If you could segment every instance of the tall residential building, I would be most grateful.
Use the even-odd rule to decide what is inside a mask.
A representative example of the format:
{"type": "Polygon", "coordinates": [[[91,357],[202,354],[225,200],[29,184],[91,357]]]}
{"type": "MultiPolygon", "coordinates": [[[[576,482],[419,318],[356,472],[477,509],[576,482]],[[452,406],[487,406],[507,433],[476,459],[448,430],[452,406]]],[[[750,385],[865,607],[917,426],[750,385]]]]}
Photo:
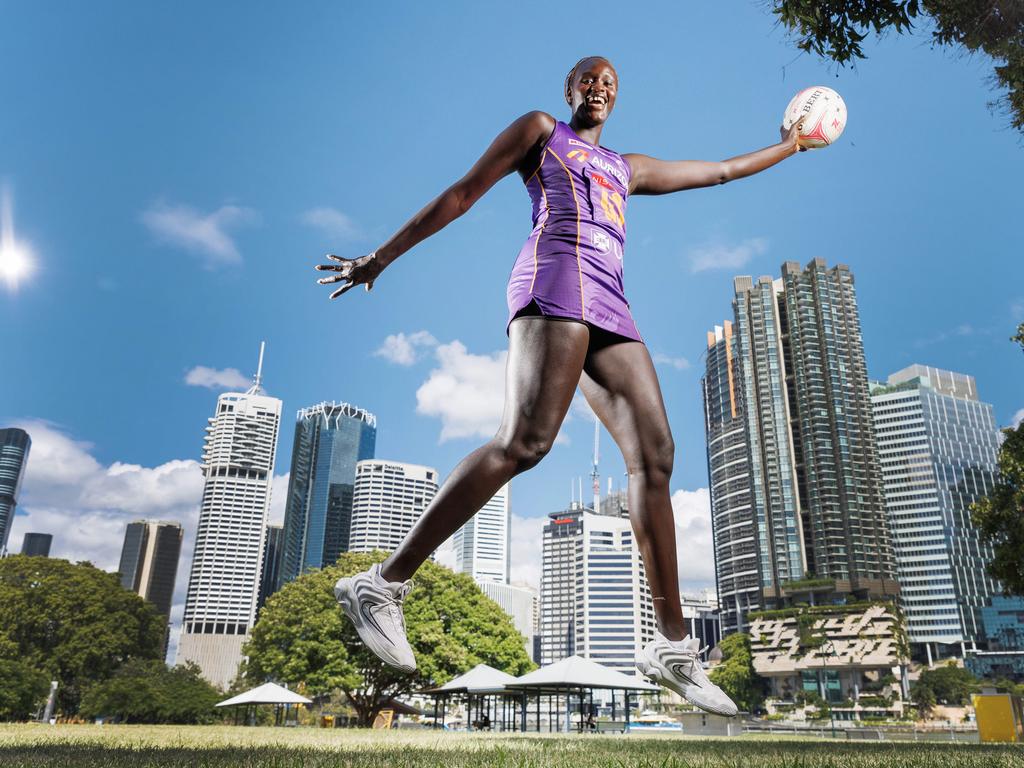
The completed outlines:
{"type": "Polygon", "coordinates": [[[266,530],[282,401],[266,395],[261,388],[262,350],[261,363],[253,386],[245,393],[223,393],[218,399],[215,413],[206,429],[202,466],[205,480],[178,653],[178,662],[193,661],[200,667],[206,680],[226,688],[235,677],[242,657],[241,649],[255,620],[265,544],[266,530]]]}
{"type": "Polygon", "coordinates": [[[305,572],[334,564],[341,553],[349,550],[357,462],[375,457],[376,417],[363,409],[346,403],[324,402],[301,410],[297,414],[284,526],[282,560],[279,583],[289,582],[305,572]]]}
{"type": "Polygon", "coordinates": [[[511,523],[509,490],[510,486],[507,482],[483,507],[480,511],[454,534],[454,544],[456,559],[456,571],[470,574],[478,583],[491,582],[507,584],[509,580],[511,523]]]}
{"type": "Polygon", "coordinates": [[[987,574],[986,565],[992,558],[991,548],[983,544],[970,519],[969,505],[991,491],[995,481],[999,435],[991,405],[979,400],[974,377],[920,365],[913,365],[889,376],[886,384],[876,383],[872,388],[875,425],[885,483],[885,494],[901,586],[901,599],[911,643],[924,644],[929,658],[936,644],[959,644],[961,656],[964,644],[986,643],[982,614],[988,599],[1002,590],[987,574]]]}
{"type": "Polygon", "coordinates": [[[717,575],[725,634],[747,627],[746,612],[755,607],[776,607],[795,600],[815,599],[806,589],[821,593],[824,600],[894,598],[899,592],[884,500],[853,276],[844,264],[829,269],[821,258],[801,269],[794,261],[783,264],[781,279],[740,277],[735,279],[734,325],[710,333],[704,394],[717,575]]]}
{"type": "Polygon", "coordinates": [[[52,542],[52,535],[44,533],[28,532],[24,535],[21,551],[21,555],[49,557],[52,542]]]}
{"type": "Polygon", "coordinates": [[[525,649],[529,657],[533,660],[534,652],[534,642],[539,606],[539,595],[531,586],[518,584],[514,585],[487,580],[481,580],[476,583],[486,595],[500,606],[512,621],[514,626],[523,636],[525,649]]]}
{"type": "MultiPolygon", "coordinates": [[[[744,619],[748,612],[761,607],[760,545],[752,505],[753,484],[751,478],[747,421],[743,405],[743,383],[732,322],[726,321],[708,334],[705,376],[702,380],[704,399],[707,457],[710,479],[711,512],[721,628],[721,635],[746,630],[744,619]]],[[[795,527],[798,523],[795,514],[790,517],[795,527]]]]}
{"type": "Polygon", "coordinates": [[[575,505],[568,510],[552,514],[543,534],[541,597],[541,664],[547,664],[575,654],[628,674],[634,674],[636,655],[642,646],[653,639],[656,627],[651,597],[642,562],[628,518],[599,515],[575,505]]]}
{"type": "Polygon", "coordinates": [[[0,556],[6,553],[10,531],[13,525],[18,496],[25,470],[31,446],[31,439],[25,431],[19,428],[0,429],[0,556]]]}
{"type": "Polygon", "coordinates": [[[377,459],[357,462],[349,551],[362,552],[377,550],[392,551],[398,546],[426,509],[438,490],[438,473],[431,467],[377,459]]]}
{"type": "Polygon", "coordinates": [[[261,609],[266,602],[267,598],[275,592],[280,581],[280,569],[282,560],[283,526],[271,524],[266,526],[266,539],[259,596],[257,603],[257,610],[261,609]]]}

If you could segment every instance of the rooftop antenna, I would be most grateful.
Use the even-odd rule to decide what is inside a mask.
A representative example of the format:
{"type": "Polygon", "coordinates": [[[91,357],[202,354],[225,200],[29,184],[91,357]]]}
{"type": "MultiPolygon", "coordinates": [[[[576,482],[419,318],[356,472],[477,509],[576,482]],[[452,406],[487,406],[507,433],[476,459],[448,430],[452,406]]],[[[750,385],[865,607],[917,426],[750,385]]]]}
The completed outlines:
{"type": "Polygon", "coordinates": [[[579,496],[579,501],[581,509],[585,509],[585,507],[582,500],[583,496],[582,487],[582,477],[577,477],[579,496]]]}
{"type": "Polygon", "coordinates": [[[571,496],[571,504],[570,508],[571,510],[576,508],[575,489],[575,483],[573,479],[570,480],[571,496]]]}
{"type": "Polygon", "coordinates": [[[265,347],[265,342],[261,340],[260,347],[259,358],[257,371],[254,378],[253,386],[248,390],[246,394],[261,394],[265,391],[262,388],[262,370],[265,347]]]}
{"type": "Polygon", "coordinates": [[[600,515],[600,486],[598,469],[599,449],[600,422],[595,414],[594,427],[594,447],[592,477],[592,483],[594,498],[594,512],[600,515]]]}

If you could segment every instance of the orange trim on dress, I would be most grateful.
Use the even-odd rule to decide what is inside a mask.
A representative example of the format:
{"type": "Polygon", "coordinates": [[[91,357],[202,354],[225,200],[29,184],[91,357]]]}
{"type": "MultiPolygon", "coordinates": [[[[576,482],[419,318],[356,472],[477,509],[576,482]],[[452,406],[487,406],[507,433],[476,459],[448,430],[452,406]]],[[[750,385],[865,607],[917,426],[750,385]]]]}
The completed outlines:
{"type": "Polygon", "coordinates": [[[573,194],[576,211],[577,231],[575,249],[580,283],[581,303],[581,319],[585,320],[585,304],[581,265],[579,249],[581,225],[580,220],[580,208],[575,185],[571,173],[562,160],[549,146],[546,151],[551,153],[558,161],[565,171],[569,179],[573,194]]]}
{"type": "MultiPolygon", "coordinates": [[[[530,292],[531,298],[533,295],[534,287],[538,271],[538,259],[537,255],[540,238],[542,234],[550,213],[545,189],[540,177],[536,177],[542,193],[542,198],[544,206],[544,217],[539,230],[535,241],[534,254],[534,273],[531,281],[530,292]]],[[[544,156],[542,155],[541,163],[537,170],[538,172],[543,164],[544,156]]]]}

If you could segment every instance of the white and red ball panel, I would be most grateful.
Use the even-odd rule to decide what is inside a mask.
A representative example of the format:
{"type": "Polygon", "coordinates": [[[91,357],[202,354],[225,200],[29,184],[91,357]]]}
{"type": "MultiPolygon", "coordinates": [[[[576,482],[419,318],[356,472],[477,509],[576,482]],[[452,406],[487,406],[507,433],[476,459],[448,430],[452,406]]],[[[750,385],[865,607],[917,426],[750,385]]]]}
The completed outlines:
{"type": "Polygon", "coordinates": [[[840,95],[832,89],[825,86],[814,86],[801,91],[793,97],[786,109],[783,118],[783,127],[787,129],[803,118],[803,124],[798,139],[800,146],[807,148],[820,148],[831,144],[843,133],[847,120],[847,108],[840,95]]]}

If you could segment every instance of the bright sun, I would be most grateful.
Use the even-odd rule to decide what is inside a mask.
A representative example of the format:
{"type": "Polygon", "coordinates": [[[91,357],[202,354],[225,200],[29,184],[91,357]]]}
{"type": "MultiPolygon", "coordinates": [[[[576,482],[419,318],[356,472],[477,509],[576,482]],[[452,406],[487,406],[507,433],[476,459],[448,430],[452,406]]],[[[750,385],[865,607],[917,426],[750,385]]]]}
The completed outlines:
{"type": "Polygon", "coordinates": [[[33,269],[33,260],[31,252],[27,244],[16,239],[14,233],[11,198],[10,191],[4,188],[0,194],[0,281],[6,283],[7,287],[12,290],[16,289],[20,281],[29,275],[33,269]]]}
{"type": "Polygon", "coordinates": [[[12,289],[16,288],[20,280],[27,276],[32,270],[32,260],[27,248],[17,243],[0,241],[0,280],[6,283],[8,287],[12,289]]]}

